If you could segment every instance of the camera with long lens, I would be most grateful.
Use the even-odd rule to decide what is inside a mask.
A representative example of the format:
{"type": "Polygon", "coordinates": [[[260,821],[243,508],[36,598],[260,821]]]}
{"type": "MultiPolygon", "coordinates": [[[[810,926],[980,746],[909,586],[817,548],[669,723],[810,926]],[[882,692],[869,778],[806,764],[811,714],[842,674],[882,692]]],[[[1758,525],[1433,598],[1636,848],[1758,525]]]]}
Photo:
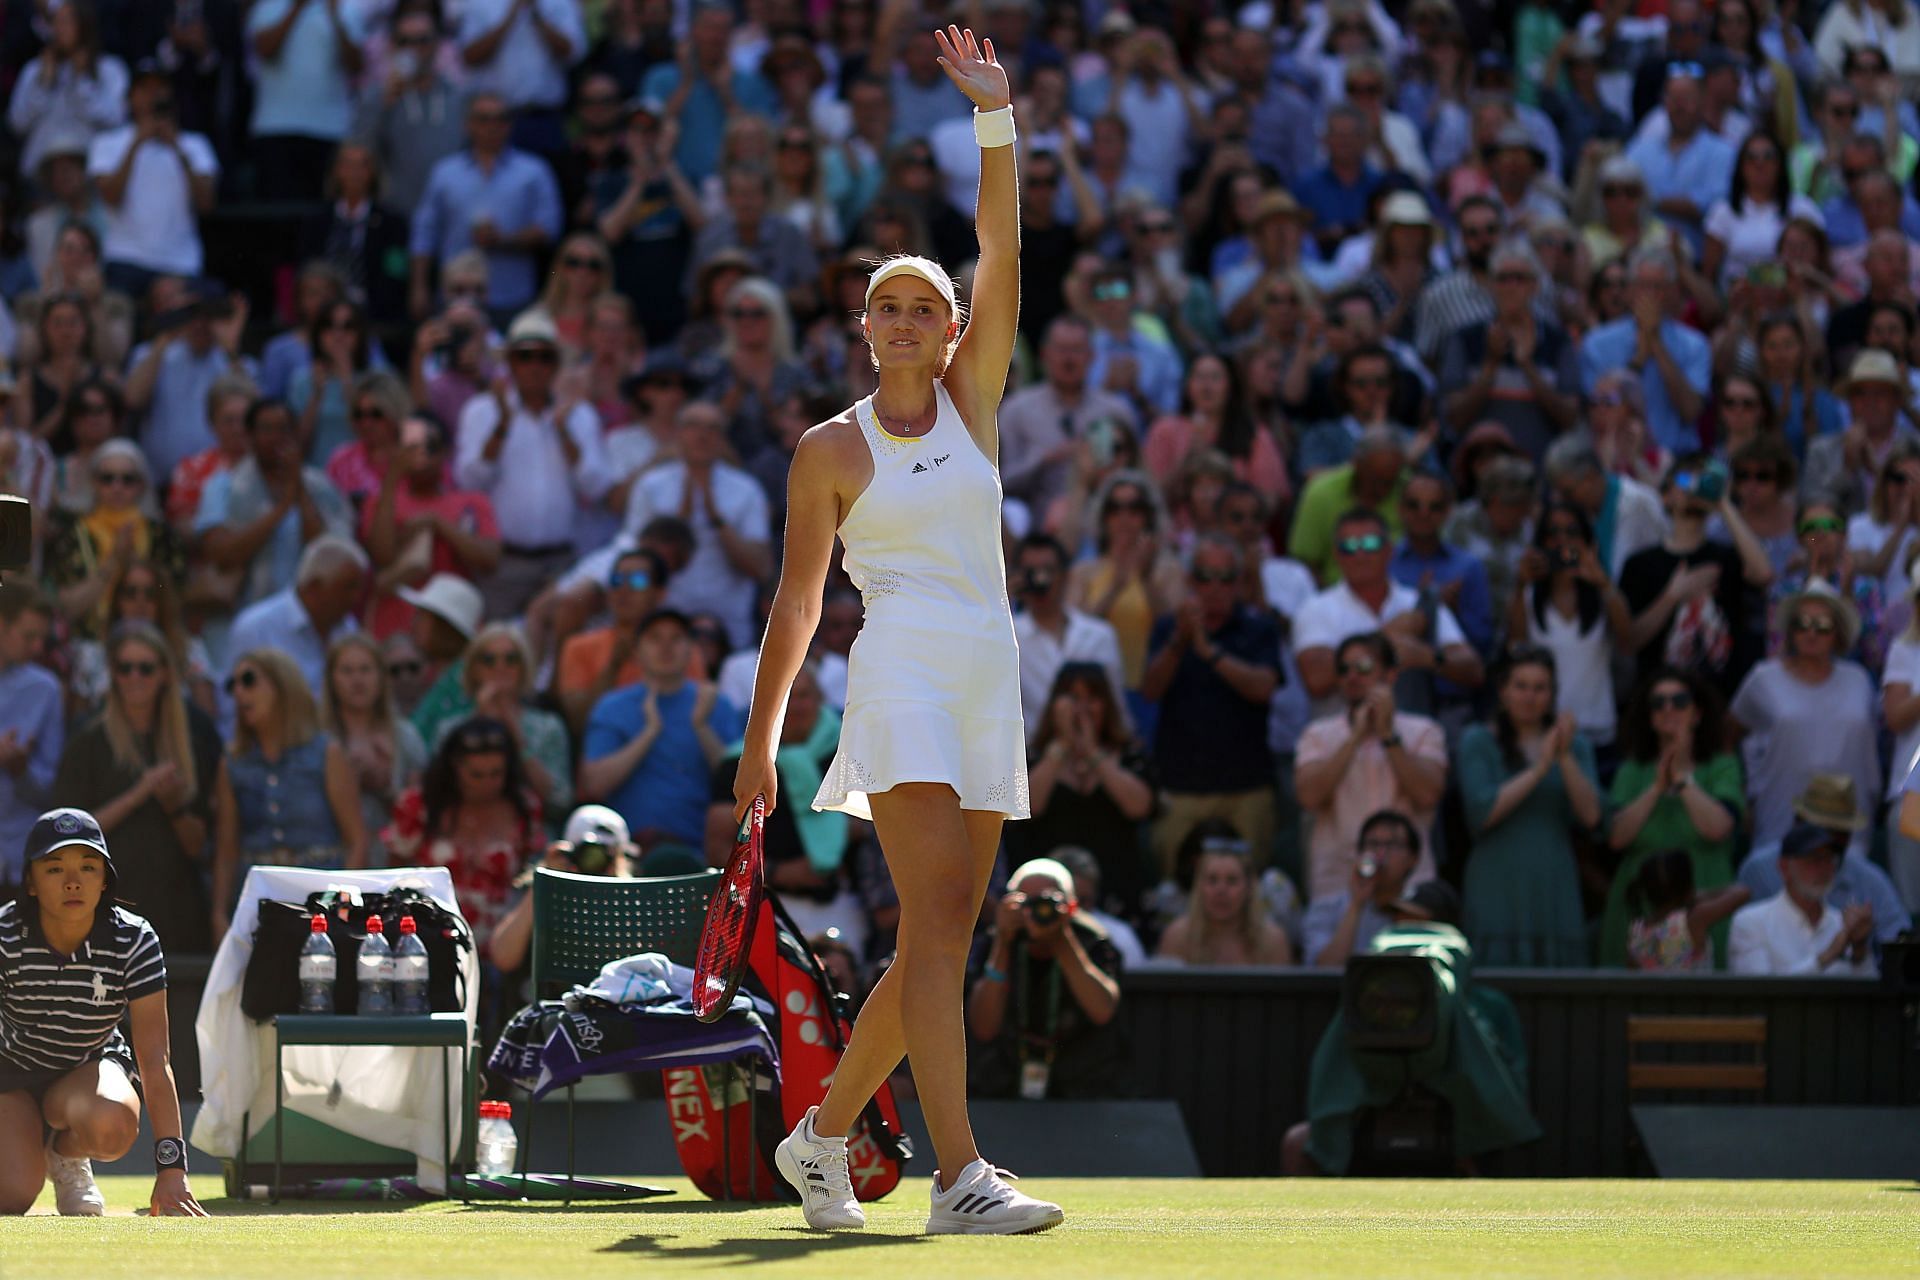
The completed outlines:
{"type": "Polygon", "coordinates": [[[1023,905],[1030,927],[1045,928],[1053,925],[1069,910],[1066,895],[1057,890],[1048,890],[1041,893],[1027,895],[1023,905]]]}
{"type": "Polygon", "coordinates": [[[587,875],[602,876],[608,874],[619,851],[616,846],[599,840],[587,839],[576,842],[562,840],[554,842],[553,848],[563,855],[577,872],[587,875]]]}

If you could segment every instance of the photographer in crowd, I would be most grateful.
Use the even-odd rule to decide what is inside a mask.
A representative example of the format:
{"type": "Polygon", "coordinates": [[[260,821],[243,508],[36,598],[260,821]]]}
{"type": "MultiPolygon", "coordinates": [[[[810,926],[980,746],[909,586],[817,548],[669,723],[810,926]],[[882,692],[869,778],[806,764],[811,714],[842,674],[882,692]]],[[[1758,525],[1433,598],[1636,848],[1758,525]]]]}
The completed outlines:
{"type": "Polygon", "coordinates": [[[969,1093],[976,1097],[1063,1098],[1105,1096],[1123,1064],[1124,1046],[1116,1019],[1121,995],[1118,980],[1123,962],[1106,931],[1080,913],[1072,875],[1062,863],[1040,857],[1015,867],[996,909],[984,961],[972,983],[966,1007],[966,1020],[975,1051],[969,1056],[969,1093]]]}

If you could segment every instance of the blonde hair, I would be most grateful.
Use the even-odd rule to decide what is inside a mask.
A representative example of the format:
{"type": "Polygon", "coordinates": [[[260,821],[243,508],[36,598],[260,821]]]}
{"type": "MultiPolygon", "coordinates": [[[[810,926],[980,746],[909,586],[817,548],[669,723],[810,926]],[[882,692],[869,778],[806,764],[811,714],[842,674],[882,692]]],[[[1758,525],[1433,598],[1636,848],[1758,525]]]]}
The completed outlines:
{"type": "Polygon", "coordinates": [[[159,629],[143,621],[122,622],[110,635],[105,651],[111,666],[125,646],[138,643],[151,651],[167,676],[157,702],[153,730],[154,751],[151,760],[142,749],[120,696],[119,683],[110,679],[101,720],[113,760],[123,769],[137,774],[154,764],[173,763],[184,783],[189,800],[196,792],[198,780],[191,743],[188,712],[182,687],[182,666],[173,648],[159,629]]]}
{"type": "MultiPolygon", "coordinates": [[[[867,302],[870,307],[874,291],[896,264],[911,265],[911,274],[919,275],[937,290],[949,304],[953,335],[946,343],[936,363],[935,376],[940,378],[946,372],[956,351],[968,317],[968,305],[960,298],[956,282],[940,263],[922,255],[910,254],[895,254],[871,262],[867,290],[867,302]]],[[[859,318],[866,333],[872,367],[877,370],[880,366],[873,344],[868,311],[863,311],[859,318]]]]}
{"type": "MultiPolygon", "coordinates": [[[[232,665],[235,672],[243,665],[251,665],[275,688],[277,696],[276,714],[279,743],[282,750],[306,744],[320,733],[320,722],[314,696],[298,666],[289,655],[277,648],[265,647],[242,652],[232,665]]],[[[237,756],[261,746],[259,735],[240,718],[236,716],[231,753],[237,756]]]]}
{"type": "Polygon", "coordinates": [[[1222,963],[1221,944],[1224,938],[1237,938],[1248,957],[1257,955],[1263,927],[1276,928],[1267,918],[1264,897],[1250,855],[1222,847],[1203,848],[1193,864],[1193,883],[1184,917],[1188,923],[1184,948],[1178,958],[1190,965],[1222,963]],[[1207,858],[1228,858],[1240,868],[1246,883],[1246,894],[1237,918],[1223,926],[1214,926],[1201,905],[1201,870],[1207,858]]]}
{"type": "Polygon", "coordinates": [[[564,295],[568,286],[568,279],[564,264],[565,257],[571,251],[582,248],[590,250],[600,263],[602,270],[600,290],[571,300],[573,306],[582,309],[588,307],[612,283],[612,263],[610,249],[599,235],[589,231],[575,231],[564,238],[554,256],[554,264],[537,305],[551,317],[558,316],[560,308],[569,301],[564,295]]]}
{"type": "MultiPolygon", "coordinates": [[[[735,283],[727,292],[724,304],[729,311],[743,298],[757,302],[769,312],[771,329],[771,345],[776,361],[787,362],[794,358],[794,343],[792,319],[785,296],[776,284],[764,276],[750,275],[735,283]]],[[[722,345],[722,354],[730,358],[735,351],[730,328],[722,345]]]]}
{"type": "Polygon", "coordinates": [[[527,638],[518,626],[505,622],[492,622],[481,628],[470,642],[463,659],[462,683],[464,692],[471,698],[477,689],[478,654],[491,642],[503,637],[509,639],[520,655],[521,685],[520,692],[523,696],[529,691],[533,680],[532,655],[527,638]]]}
{"type": "Polygon", "coordinates": [[[396,721],[385,657],[379,645],[368,634],[356,632],[341,636],[330,645],[326,657],[321,699],[323,724],[327,731],[344,742],[345,733],[334,685],[335,670],[340,660],[349,650],[360,650],[373,660],[377,674],[377,692],[372,712],[375,722],[390,731],[395,727],[396,721]]]}

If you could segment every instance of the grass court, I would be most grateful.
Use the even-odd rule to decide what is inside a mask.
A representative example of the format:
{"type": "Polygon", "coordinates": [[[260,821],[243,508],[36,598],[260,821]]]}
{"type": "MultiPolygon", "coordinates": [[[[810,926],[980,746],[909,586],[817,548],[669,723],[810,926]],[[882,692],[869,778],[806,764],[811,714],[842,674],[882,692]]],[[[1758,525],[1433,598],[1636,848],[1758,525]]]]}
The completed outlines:
{"type": "MultiPolygon", "coordinates": [[[[1063,1227],[1036,1237],[926,1238],[924,1181],[916,1178],[875,1206],[865,1233],[825,1235],[805,1231],[793,1207],[744,1208],[707,1202],[682,1179],[642,1179],[678,1193],[651,1201],[577,1206],[529,1205],[254,1203],[204,1199],[216,1221],[151,1223],[144,1218],[148,1179],[102,1178],[110,1216],[102,1221],[53,1217],[51,1189],[29,1219],[0,1225],[0,1280],[135,1280],[262,1277],[308,1280],[400,1275],[410,1280],[587,1280],[717,1274],[750,1264],[753,1276],[880,1280],[1167,1277],[1183,1280],[1326,1276],[1474,1277],[1727,1276],[1920,1277],[1920,1185],[1865,1182],[1155,1180],[1032,1179],[1024,1189],[1062,1202],[1070,1216],[1063,1227]]],[[[205,1194],[219,1191],[218,1171],[206,1171],[195,1184],[205,1194]]]]}

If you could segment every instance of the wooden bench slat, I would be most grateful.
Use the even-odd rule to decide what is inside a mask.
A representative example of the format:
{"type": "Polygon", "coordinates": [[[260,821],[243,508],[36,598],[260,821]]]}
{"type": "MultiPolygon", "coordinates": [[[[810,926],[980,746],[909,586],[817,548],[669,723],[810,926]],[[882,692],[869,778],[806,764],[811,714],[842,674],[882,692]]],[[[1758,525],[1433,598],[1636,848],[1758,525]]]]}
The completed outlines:
{"type": "Polygon", "coordinates": [[[1627,1036],[1629,1043],[1665,1043],[1688,1044],[1729,1043],[1765,1045],[1767,1037],[1767,1022],[1764,1016],[1736,1017],[1638,1015],[1627,1018],[1627,1036]]]}
{"type": "Polygon", "coordinates": [[[1635,1063],[1629,1066],[1628,1083],[1630,1089],[1678,1089],[1763,1091],[1767,1085],[1765,1064],[1653,1063],[1635,1063]]]}

